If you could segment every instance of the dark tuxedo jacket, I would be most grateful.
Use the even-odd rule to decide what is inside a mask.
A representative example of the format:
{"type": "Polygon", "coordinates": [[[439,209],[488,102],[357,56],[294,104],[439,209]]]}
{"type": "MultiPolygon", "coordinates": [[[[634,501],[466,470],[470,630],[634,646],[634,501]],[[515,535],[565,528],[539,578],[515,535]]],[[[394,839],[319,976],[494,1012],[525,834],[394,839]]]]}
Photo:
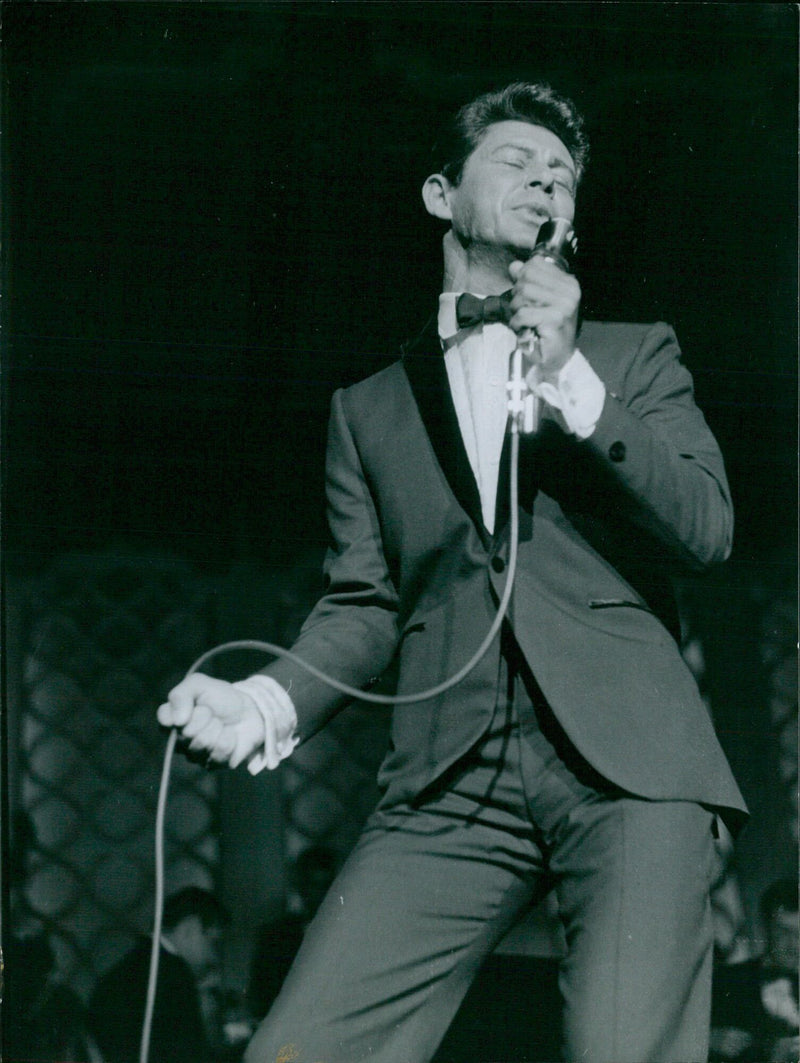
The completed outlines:
{"type": "MultiPolygon", "coordinates": [[[[584,758],[610,782],[643,798],[694,800],[722,809],[734,825],[746,809],[693,678],[679,653],[677,612],[667,577],[671,566],[704,569],[727,558],[731,546],[732,506],[720,451],[693,398],[692,379],[683,365],[670,327],[586,322],[578,345],[609,391],[592,438],[578,442],[546,417],[539,432],[521,443],[519,482],[520,539],[517,573],[507,621],[557,720],[584,758]]],[[[508,439],[501,467],[494,535],[483,527],[479,495],[459,430],[438,338],[430,325],[398,362],[333,397],[326,466],[328,512],[332,541],[325,565],[325,590],[293,648],[298,655],[347,683],[363,689],[396,660],[398,693],[422,691],[447,678],[472,656],[492,622],[505,581],[508,556],[508,439]]],[[[379,778],[389,802],[414,798],[466,752],[488,726],[494,702],[486,692],[496,680],[500,640],[462,684],[432,700],[394,708],[390,748],[379,778]]],[[[297,710],[301,738],[316,732],[344,702],[341,695],[292,663],[280,659],[266,670],[288,688],[297,710]]]]}

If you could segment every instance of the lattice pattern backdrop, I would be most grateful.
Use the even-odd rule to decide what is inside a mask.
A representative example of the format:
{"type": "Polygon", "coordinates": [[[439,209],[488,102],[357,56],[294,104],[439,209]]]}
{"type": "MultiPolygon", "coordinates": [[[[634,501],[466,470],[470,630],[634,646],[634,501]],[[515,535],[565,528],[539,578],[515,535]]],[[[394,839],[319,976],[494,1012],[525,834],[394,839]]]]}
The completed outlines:
{"type": "MultiPolygon", "coordinates": [[[[98,973],[125,952],[136,932],[148,931],[152,921],[154,816],[165,740],[155,722],[154,709],[191,660],[213,643],[209,596],[188,565],[149,558],[88,555],[59,559],[44,577],[26,585],[21,611],[23,672],[17,725],[16,806],[26,813],[33,829],[24,894],[28,910],[49,930],[60,970],[77,991],[88,994],[98,973]]],[[[188,883],[213,886],[218,860],[216,824],[216,777],[181,757],[176,757],[171,781],[166,850],[168,892],[188,883]]]]}
{"type": "Polygon", "coordinates": [[[293,864],[301,852],[315,846],[324,846],[344,857],[354,845],[364,821],[378,800],[376,773],[387,745],[388,723],[386,712],[380,707],[357,704],[346,709],[306,745],[301,747],[281,766],[284,804],[286,856],[293,864]]]}
{"type": "MultiPolygon", "coordinates": [[[[304,850],[319,846],[330,849],[341,858],[347,855],[357,839],[364,821],[379,799],[375,776],[387,748],[390,716],[387,707],[356,703],[345,709],[318,734],[280,766],[283,807],[285,856],[290,869],[304,850]]],[[[281,577],[281,588],[275,609],[276,637],[280,645],[290,647],[321,591],[322,550],[309,548],[281,577]]],[[[299,906],[299,897],[290,891],[289,908],[299,906]]]]}
{"type": "MultiPolygon", "coordinates": [[[[15,805],[29,815],[35,830],[24,893],[29,909],[48,931],[63,975],[83,995],[90,991],[97,973],[127,949],[134,933],[150,929],[153,888],[153,822],[164,740],[154,723],[155,706],[192,660],[219,640],[215,614],[228,599],[239,603],[255,632],[289,646],[319,590],[319,555],[313,551],[292,567],[270,572],[245,594],[236,579],[217,578],[213,587],[189,564],[139,556],[87,555],[59,559],[44,575],[13,587],[13,657],[21,681],[10,684],[11,790],[15,805]]],[[[706,691],[724,723],[739,710],[747,730],[736,748],[761,735],[773,753],[784,807],[768,806],[758,818],[779,819],[777,845],[796,852],[797,797],[796,736],[797,723],[796,624],[793,594],[745,582],[746,591],[735,588],[709,604],[704,596],[689,595],[687,656],[705,690],[707,650],[712,649],[717,679],[706,691]],[[733,681],[719,669],[745,646],[764,672],[738,708],[727,703],[733,681]],[[710,633],[716,633],[717,647],[706,646],[710,633]]],[[[377,797],[375,774],[387,744],[388,712],[380,707],[355,704],[281,766],[278,778],[282,795],[284,854],[290,870],[302,851],[320,844],[346,856],[377,797]]],[[[168,891],[189,883],[216,885],[218,866],[217,788],[222,773],[210,773],[178,756],[173,762],[167,828],[168,891]]],[[[249,864],[255,854],[269,861],[264,839],[244,832],[249,864]]],[[[761,884],[747,860],[743,865],[752,891],[761,884]]],[[[228,618],[228,636],[238,637],[241,618],[228,618]]],[[[742,916],[738,901],[729,932],[735,936],[742,916]]]]}
{"type": "Polygon", "coordinates": [[[766,675],[771,742],[775,751],[779,779],[785,805],[780,811],[785,828],[784,845],[795,854],[798,844],[798,666],[797,598],[792,582],[781,587],[778,593],[762,585],[756,588],[756,599],[761,619],[760,627],[759,656],[766,675]]]}

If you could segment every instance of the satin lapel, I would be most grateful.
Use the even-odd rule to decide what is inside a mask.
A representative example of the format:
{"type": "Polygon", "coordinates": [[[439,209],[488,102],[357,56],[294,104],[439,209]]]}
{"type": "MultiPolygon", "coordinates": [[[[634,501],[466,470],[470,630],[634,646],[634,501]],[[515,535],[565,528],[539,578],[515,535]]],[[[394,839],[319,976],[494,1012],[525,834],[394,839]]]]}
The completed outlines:
{"type": "Polygon", "coordinates": [[[464,445],[450,390],[444,359],[441,350],[434,316],[418,339],[403,352],[403,364],[425,428],[440,466],[456,499],[473,522],[484,544],[488,545],[490,536],[483,524],[479,493],[464,445]]]}
{"type": "MultiPolygon", "coordinates": [[[[531,513],[538,489],[535,456],[537,448],[537,437],[532,435],[521,435],[519,448],[518,495],[519,507],[527,513],[531,513]]],[[[510,509],[509,485],[510,469],[510,448],[511,434],[507,432],[504,440],[499,471],[495,511],[495,527],[494,540],[499,539],[503,534],[509,519],[510,509]]]]}

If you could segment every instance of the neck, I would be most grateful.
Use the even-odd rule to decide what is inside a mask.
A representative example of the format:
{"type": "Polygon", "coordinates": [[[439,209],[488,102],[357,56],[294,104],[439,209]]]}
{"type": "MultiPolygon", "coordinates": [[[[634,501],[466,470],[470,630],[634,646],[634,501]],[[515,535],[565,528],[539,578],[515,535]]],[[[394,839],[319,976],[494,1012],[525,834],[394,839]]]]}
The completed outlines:
{"type": "Polygon", "coordinates": [[[484,295],[500,295],[512,285],[508,269],[511,263],[518,257],[508,249],[474,244],[467,246],[462,245],[450,229],[443,238],[443,258],[444,262],[443,291],[468,291],[484,295]]]}

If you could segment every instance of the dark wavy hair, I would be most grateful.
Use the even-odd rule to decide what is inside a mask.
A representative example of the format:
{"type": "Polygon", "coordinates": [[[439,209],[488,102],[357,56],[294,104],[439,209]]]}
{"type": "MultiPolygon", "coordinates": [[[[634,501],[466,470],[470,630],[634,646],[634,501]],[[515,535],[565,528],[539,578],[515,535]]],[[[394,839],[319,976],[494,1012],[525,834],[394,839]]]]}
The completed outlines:
{"type": "Polygon", "coordinates": [[[584,119],[573,102],[544,83],[515,82],[500,90],[482,94],[462,107],[444,128],[433,150],[435,171],[441,173],[455,186],[459,183],[466,160],[475,149],[490,125],[507,120],[526,122],[544,127],[559,137],[567,148],[575,165],[577,180],[581,179],[588,163],[589,143],[584,127],[584,119]]]}

